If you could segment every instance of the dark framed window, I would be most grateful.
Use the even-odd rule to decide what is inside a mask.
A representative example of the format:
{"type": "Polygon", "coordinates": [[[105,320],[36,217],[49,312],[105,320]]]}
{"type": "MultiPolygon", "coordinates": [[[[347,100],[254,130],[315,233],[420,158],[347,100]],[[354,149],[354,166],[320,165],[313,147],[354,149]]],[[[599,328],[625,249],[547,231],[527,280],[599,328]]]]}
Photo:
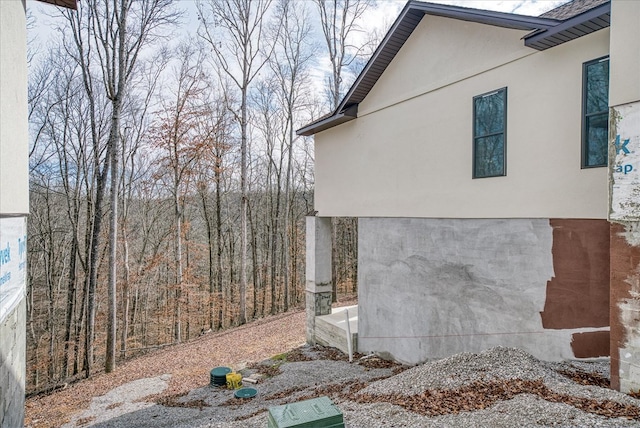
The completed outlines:
{"type": "Polygon", "coordinates": [[[609,83],[609,57],[604,57],[583,64],[582,144],[582,168],[607,166],[608,162],[608,105],[609,83]]]}
{"type": "Polygon", "coordinates": [[[506,176],[506,139],[507,107],[507,88],[502,88],[473,98],[473,178],[480,178],[500,176],[506,176]]]}

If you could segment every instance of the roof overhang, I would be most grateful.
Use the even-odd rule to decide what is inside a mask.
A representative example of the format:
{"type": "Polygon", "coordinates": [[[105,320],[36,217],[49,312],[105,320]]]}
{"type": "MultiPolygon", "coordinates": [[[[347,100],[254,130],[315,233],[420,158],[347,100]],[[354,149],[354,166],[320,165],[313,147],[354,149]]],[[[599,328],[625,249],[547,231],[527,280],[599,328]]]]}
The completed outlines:
{"type": "Polygon", "coordinates": [[[610,16],[611,4],[608,2],[561,22],[557,25],[548,29],[539,29],[530,34],[525,36],[525,46],[540,50],[544,50],[561,44],[593,32],[609,27],[610,23],[610,16]]]}
{"type": "Polygon", "coordinates": [[[490,25],[507,28],[525,30],[529,30],[545,28],[551,28],[561,22],[555,19],[529,16],[503,12],[492,11],[440,4],[428,3],[417,1],[411,1],[404,7],[420,11],[427,15],[438,16],[490,25]]]}
{"type": "Polygon", "coordinates": [[[296,131],[298,135],[310,136],[316,133],[357,118],[357,105],[365,98],[425,15],[431,15],[519,30],[533,31],[524,37],[526,46],[539,50],[543,50],[574,39],[609,26],[610,1],[566,20],[530,16],[462,7],[409,0],[341,102],[332,114],[315,121],[296,131]]]}
{"type": "Polygon", "coordinates": [[[38,0],[45,3],[53,4],[53,5],[67,8],[77,10],[77,0],[38,0]]]}
{"type": "Polygon", "coordinates": [[[314,134],[354,119],[357,117],[357,111],[358,105],[356,104],[337,114],[333,114],[313,122],[302,128],[296,131],[297,135],[306,136],[310,136],[314,134]]]}

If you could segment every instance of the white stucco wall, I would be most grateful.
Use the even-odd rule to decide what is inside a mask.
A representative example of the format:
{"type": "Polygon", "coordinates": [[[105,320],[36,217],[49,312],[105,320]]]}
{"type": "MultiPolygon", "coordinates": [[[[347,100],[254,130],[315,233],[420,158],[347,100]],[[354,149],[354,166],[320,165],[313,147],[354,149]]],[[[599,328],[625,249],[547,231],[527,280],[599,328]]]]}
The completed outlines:
{"type": "Polygon", "coordinates": [[[610,91],[609,100],[610,106],[615,106],[640,101],[640,2],[635,1],[613,0],[611,4],[611,18],[610,91]]]}
{"type": "Polygon", "coordinates": [[[1,0],[0,5],[0,215],[28,214],[29,208],[28,185],[28,137],[27,114],[27,92],[26,35],[25,8],[23,1],[19,0],[1,0]]]}
{"type": "Polygon", "coordinates": [[[583,63],[609,53],[609,30],[605,29],[542,52],[524,47],[521,37],[526,33],[427,15],[419,25],[359,108],[358,119],[317,134],[315,138],[316,185],[315,206],[320,216],[364,216],[474,218],[607,218],[607,168],[581,169],[581,103],[583,63]],[[472,179],[472,97],[503,87],[508,87],[507,154],[507,177],[472,179]]]}

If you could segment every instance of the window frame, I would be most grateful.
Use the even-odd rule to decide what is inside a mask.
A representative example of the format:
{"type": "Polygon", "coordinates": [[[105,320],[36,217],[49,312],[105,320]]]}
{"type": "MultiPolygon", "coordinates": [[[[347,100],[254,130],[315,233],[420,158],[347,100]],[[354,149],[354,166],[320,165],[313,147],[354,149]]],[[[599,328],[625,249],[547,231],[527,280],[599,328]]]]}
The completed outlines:
{"type": "MultiPolygon", "coordinates": [[[[599,115],[605,113],[605,111],[600,111],[593,113],[587,113],[588,92],[587,83],[587,70],[589,66],[605,61],[609,62],[610,56],[607,55],[582,63],[582,100],[581,123],[581,169],[586,169],[608,167],[608,143],[607,146],[607,160],[604,164],[592,165],[587,165],[588,155],[588,150],[587,146],[588,142],[588,132],[587,128],[588,122],[588,117],[599,115]]],[[[609,84],[607,81],[607,105],[609,101],[609,84]]],[[[608,117],[609,109],[607,106],[607,131],[609,128],[608,117]]]]}
{"type": "Polygon", "coordinates": [[[476,179],[498,177],[502,177],[507,175],[507,121],[508,91],[506,85],[505,87],[490,91],[484,93],[473,97],[472,104],[473,115],[472,130],[472,178],[476,179]],[[476,122],[476,99],[483,98],[500,93],[500,92],[504,92],[503,107],[503,124],[502,131],[481,135],[477,135],[476,122]],[[494,175],[477,175],[477,161],[476,157],[477,147],[477,141],[482,138],[491,137],[492,136],[503,135],[502,172],[503,173],[494,175]]]}

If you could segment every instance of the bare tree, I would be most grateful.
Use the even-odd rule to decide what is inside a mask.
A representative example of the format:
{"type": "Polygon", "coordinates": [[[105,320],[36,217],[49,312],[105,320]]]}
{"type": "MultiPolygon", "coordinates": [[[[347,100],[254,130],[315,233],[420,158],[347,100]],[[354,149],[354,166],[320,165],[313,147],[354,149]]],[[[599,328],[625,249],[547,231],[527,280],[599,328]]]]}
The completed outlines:
{"type": "Polygon", "coordinates": [[[194,173],[193,168],[204,147],[207,137],[198,134],[198,125],[200,118],[208,113],[204,101],[204,92],[208,85],[204,78],[203,68],[203,54],[201,50],[197,50],[191,42],[185,42],[178,47],[176,56],[179,64],[174,68],[175,89],[166,93],[173,92],[170,99],[166,94],[162,102],[163,106],[151,135],[154,145],[164,150],[166,155],[161,160],[170,176],[168,180],[174,209],[175,245],[175,279],[176,307],[175,340],[179,343],[182,339],[181,310],[181,294],[183,282],[183,222],[184,198],[194,173]]]}
{"type": "Polygon", "coordinates": [[[266,62],[273,45],[264,47],[268,42],[265,38],[266,19],[271,0],[203,0],[198,3],[198,9],[202,24],[199,28],[199,34],[208,42],[214,53],[217,64],[224,73],[236,86],[240,92],[240,107],[233,111],[240,126],[241,178],[241,242],[240,297],[239,320],[240,324],[246,323],[247,255],[247,214],[248,204],[247,181],[247,162],[248,114],[247,97],[250,86],[266,62]],[[221,31],[214,33],[215,27],[221,31]]]}
{"type": "Polygon", "coordinates": [[[335,108],[339,103],[343,93],[343,72],[358,56],[361,48],[351,44],[355,33],[361,31],[360,20],[365,12],[372,4],[372,0],[314,0],[318,8],[320,16],[320,22],[332,68],[327,83],[327,90],[331,107],[335,108]]]}
{"type": "Polygon", "coordinates": [[[209,308],[208,323],[210,331],[222,328],[223,318],[223,279],[222,257],[223,253],[222,230],[222,191],[223,183],[222,176],[225,165],[226,156],[231,147],[231,138],[229,134],[231,130],[229,112],[226,100],[229,96],[225,92],[227,88],[221,88],[224,95],[212,94],[209,99],[204,114],[200,116],[197,124],[198,130],[197,134],[202,139],[203,147],[200,159],[196,166],[197,170],[197,191],[201,201],[206,230],[208,253],[209,308]],[[215,218],[209,204],[210,184],[212,180],[215,187],[215,218]],[[213,177],[210,176],[213,169],[213,177]]]}
{"type": "Polygon", "coordinates": [[[291,266],[290,249],[293,245],[290,241],[290,233],[293,226],[289,222],[293,215],[292,184],[295,135],[295,119],[308,101],[308,91],[310,80],[308,70],[315,51],[312,46],[311,19],[304,3],[299,3],[289,0],[281,0],[278,4],[276,13],[283,17],[281,30],[277,39],[277,54],[273,56],[275,61],[271,61],[271,67],[278,83],[285,124],[282,128],[281,140],[283,144],[280,151],[284,157],[286,153],[285,193],[284,197],[285,201],[284,218],[282,224],[284,230],[283,245],[283,310],[288,311],[290,303],[290,288],[291,266]]]}
{"type": "Polygon", "coordinates": [[[97,172],[95,206],[89,263],[90,271],[88,282],[88,310],[86,337],[85,376],[90,376],[93,359],[93,339],[95,324],[95,297],[98,255],[102,227],[103,205],[107,174],[110,166],[112,176],[111,183],[112,194],[111,199],[109,270],[109,318],[107,340],[107,356],[105,366],[107,373],[115,368],[116,314],[115,284],[116,278],[116,262],[118,166],[121,129],[120,125],[123,101],[126,97],[139,56],[143,48],[150,45],[157,39],[159,30],[164,26],[175,23],[179,16],[172,6],[173,0],[152,0],[141,2],[130,0],[114,0],[102,1],[93,0],[79,4],[79,12],[64,12],[72,29],[73,46],[68,47],[68,51],[81,68],[88,98],[93,100],[98,89],[94,83],[93,59],[96,59],[100,71],[102,88],[110,103],[111,115],[108,136],[103,157],[96,128],[93,132],[95,167],[97,172]]]}

